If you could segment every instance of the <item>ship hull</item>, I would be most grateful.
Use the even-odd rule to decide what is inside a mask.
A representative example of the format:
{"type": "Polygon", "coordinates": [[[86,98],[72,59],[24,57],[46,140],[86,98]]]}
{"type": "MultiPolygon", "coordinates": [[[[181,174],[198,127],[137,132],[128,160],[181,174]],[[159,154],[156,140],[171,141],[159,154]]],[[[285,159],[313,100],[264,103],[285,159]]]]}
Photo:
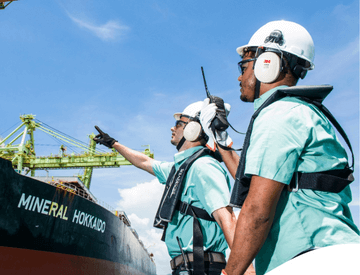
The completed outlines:
{"type": "Polygon", "coordinates": [[[127,225],[111,212],[95,203],[80,197],[68,191],[16,173],[12,168],[10,162],[0,158],[0,274],[32,274],[49,271],[52,275],[57,274],[125,274],[140,275],[147,274],[151,275],[156,274],[155,264],[142,244],[127,225]]]}
{"type": "Polygon", "coordinates": [[[39,271],[44,272],[50,272],[47,274],[55,275],[78,274],[95,275],[104,274],[109,275],[124,274],[128,275],[139,274],[148,274],[142,272],[127,265],[121,264],[117,262],[113,262],[94,258],[77,256],[73,255],[41,251],[37,251],[26,249],[4,247],[0,247],[0,267],[1,274],[17,274],[38,275],[39,271]]]}

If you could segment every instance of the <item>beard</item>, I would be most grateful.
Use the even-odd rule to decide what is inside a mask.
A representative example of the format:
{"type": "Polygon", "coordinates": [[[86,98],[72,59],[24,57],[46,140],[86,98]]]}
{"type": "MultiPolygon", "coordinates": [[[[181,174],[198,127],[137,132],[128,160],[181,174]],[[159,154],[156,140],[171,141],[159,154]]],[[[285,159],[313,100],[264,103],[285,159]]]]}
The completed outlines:
{"type": "Polygon", "coordinates": [[[244,102],[249,102],[248,98],[243,94],[241,92],[240,96],[240,100],[244,102]]]}
{"type": "Polygon", "coordinates": [[[255,91],[256,87],[256,80],[255,76],[251,78],[246,80],[246,81],[241,83],[240,98],[241,101],[246,102],[254,102],[255,91]]]}

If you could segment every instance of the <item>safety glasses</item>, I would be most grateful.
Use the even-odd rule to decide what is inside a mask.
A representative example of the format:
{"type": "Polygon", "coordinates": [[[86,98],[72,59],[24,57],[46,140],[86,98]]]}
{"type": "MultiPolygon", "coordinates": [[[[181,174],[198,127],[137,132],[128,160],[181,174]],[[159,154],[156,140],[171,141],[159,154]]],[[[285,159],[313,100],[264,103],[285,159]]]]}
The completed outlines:
{"type": "Polygon", "coordinates": [[[188,124],[189,123],[181,120],[177,120],[175,124],[175,128],[178,128],[184,125],[188,124]]]}
{"type": "Polygon", "coordinates": [[[244,64],[249,62],[257,60],[255,59],[257,58],[253,58],[249,59],[243,60],[238,63],[238,68],[241,75],[243,75],[243,74],[245,71],[246,68],[248,68],[243,66],[244,64]]]}

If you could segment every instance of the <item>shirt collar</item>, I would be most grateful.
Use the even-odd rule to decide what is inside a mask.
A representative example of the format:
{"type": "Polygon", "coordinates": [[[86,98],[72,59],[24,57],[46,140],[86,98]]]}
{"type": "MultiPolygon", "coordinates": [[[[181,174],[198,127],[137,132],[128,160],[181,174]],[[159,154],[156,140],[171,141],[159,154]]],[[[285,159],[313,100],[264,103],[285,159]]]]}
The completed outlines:
{"type": "Polygon", "coordinates": [[[284,88],[289,87],[285,85],[281,85],[269,90],[269,91],[266,92],[257,99],[254,102],[254,111],[256,111],[271,95],[278,90],[284,88]]]}
{"type": "Polygon", "coordinates": [[[195,146],[197,147],[193,147],[181,152],[176,153],[174,156],[174,160],[175,164],[178,164],[189,157],[196,152],[205,147],[201,146],[195,146]]]}

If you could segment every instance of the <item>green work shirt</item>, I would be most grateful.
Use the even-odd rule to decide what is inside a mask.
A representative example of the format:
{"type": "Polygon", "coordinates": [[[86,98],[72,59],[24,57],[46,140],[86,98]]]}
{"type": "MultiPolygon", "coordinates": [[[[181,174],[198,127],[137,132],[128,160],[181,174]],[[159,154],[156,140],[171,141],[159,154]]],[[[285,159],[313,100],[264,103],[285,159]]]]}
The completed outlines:
{"type": "MultiPolygon", "coordinates": [[[[230,194],[230,182],[227,173],[218,161],[211,157],[206,155],[197,159],[191,166],[182,184],[183,188],[180,200],[198,208],[205,209],[210,216],[217,209],[228,206],[230,194]]],[[[166,230],[165,241],[170,257],[173,258],[181,254],[176,238],[178,236],[181,240],[183,251],[188,252],[193,252],[193,217],[189,215],[184,215],[175,210],[174,215],[166,230]]],[[[223,233],[219,225],[215,222],[199,219],[203,233],[204,251],[209,251],[225,253],[228,247],[223,233]]],[[[160,183],[165,184],[169,175],[171,168],[175,164],[176,171],[181,164],[193,154],[204,147],[198,146],[175,154],[174,158],[174,162],[166,162],[154,161],[152,167],[154,172],[160,183]]]]}
{"type": "MultiPolygon", "coordinates": [[[[346,152],[336,136],[335,131],[326,117],[318,108],[295,97],[286,97],[274,103],[263,109],[255,120],[246,159],[245,175],[256,175],[289,185],[294,172],[318,172],[344,168],[348,162],[346,152]]],[[[313,247],[323,247],[332,245],[359,242],[359,231],[353,221],[348,205],[352,199],[350,187],[348,185],[343,191],[336,193],[300,189],[296,192],[283,191],[280,197],[271,229],[265,242],[255,260],[256,274],[261,275],[286,262],[301,252],[313,247]]],[[[255,111],[263,104],[266,99],[278,89],[286,86],[281,86],[267,92],[254,102],[255,111]]]]}

